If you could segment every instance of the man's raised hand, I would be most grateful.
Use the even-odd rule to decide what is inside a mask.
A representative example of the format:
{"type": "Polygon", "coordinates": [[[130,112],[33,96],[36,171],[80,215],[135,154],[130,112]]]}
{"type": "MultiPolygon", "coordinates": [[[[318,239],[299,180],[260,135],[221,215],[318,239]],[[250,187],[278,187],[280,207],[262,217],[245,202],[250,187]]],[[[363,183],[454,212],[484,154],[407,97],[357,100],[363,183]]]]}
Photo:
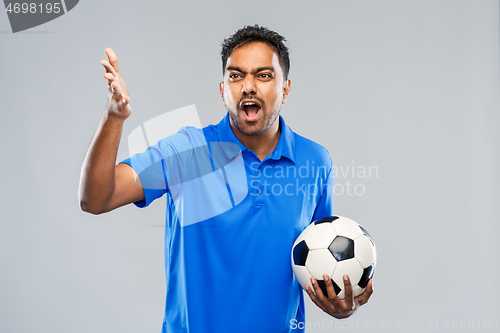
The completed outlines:
{"type": "Polygon", "coordinates": [[[108,100],[107,109],[108,115],[118,116],[119,117],[125,119],[129,117],[132,110],[129,104],[130,99],[127,87],[119,72],[118,61],[117,57],[111,48],[106,48],[105,51],[109,61],[101,60],[100,62],[104,67],[106,71],[104,77],[108,82],[108,100]]]}

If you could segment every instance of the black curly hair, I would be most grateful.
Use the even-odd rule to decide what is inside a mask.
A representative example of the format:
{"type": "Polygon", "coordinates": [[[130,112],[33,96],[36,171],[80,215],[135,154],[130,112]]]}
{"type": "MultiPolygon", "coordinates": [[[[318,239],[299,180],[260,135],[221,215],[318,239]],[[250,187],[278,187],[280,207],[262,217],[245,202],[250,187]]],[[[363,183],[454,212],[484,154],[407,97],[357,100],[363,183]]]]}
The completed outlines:
{"type": "Polygon", "coordinates": [[[277,33],[265,27],[262,27],[258,25],[253,26],[245,26],[237,31],[231,36],[225,39],[221,44],[222,48],[221,52],[223,75],[225,74],[225,69],[227,61],[233,50],[250,42],[259,41],[267,44],[277,53],[284,75],[284,79],[287,80],[290,66],[289,51],[284,43],[286,39],[277,33]]]}

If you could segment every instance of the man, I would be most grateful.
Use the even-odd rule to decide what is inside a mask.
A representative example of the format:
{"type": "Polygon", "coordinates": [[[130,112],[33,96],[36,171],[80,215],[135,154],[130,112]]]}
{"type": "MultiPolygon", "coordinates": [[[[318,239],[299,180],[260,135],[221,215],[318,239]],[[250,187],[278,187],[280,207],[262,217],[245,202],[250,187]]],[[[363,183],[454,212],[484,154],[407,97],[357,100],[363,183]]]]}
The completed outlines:
{"type": "MultiPolygon", "coordinates": [[[[290,262],[290,252],[294,240],[311,221],[333,214],[333,176],[331,160],[325,148],[292,132],[279,113],[291,89],[291,82],[288,78],[289,56],[282,36],[266,28],[255,26],[246,26],[224,41],[222,50],[223,80],[220,84],[220,93],[228,112],[219,124],[207,126],[201,130],[186,128],[115,166],[118,147],[124,121],[131,113],[128,90],[119,72],[117,57],[111,49],[105,49],[109,61],[101,60],[109,86],[108,104],[85,159],[81,175],[80,198],[82,210],[99,215],[131,202],[142,208],[161,195],[167,194],[165,253],[167,286],[166,305],[163,332],[281,332],[302,331],[303,325],[290,325],[305,322],[303,293],[292,273],[290,262]],[[223,208],[225,203],[230,202],[229,209],[223,208]]],[[[325,273],[324,278],[328,295],[324,295],[313,277],[307,292],[312,301],[324,311],[337,318],[346,318],[368,300],[373,291],[371,280],[363,294],[353,299],[349,278],[344,276],[346,295],[344,300],[338,300],[330,280],[325,273]]]]}

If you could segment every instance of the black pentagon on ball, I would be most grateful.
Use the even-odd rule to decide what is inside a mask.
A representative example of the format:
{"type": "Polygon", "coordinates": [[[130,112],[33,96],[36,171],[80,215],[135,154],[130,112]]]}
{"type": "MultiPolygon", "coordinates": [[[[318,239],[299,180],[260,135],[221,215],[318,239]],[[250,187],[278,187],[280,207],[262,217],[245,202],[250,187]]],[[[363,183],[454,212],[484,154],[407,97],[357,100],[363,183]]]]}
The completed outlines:
{"type": "Polygon", "coordinates": [[[337,261],[340,261],[349,259],[354,258],[354,240],[341,236],[337,236],[332,242],[329,247],[330,251],[337,261]]]}
{"type": "Polygon", "coordinates": [[[339,216],[329,216],[317,220],[313,222],[315,225],[323,223],[330,223],[339,218],[337,217],[339,216]]]}
{"type": "Polygon", "coordinates": [[[374,271],[374,266],[373,264],[365,268],[358,284],[361,288],[366,288],[368,281],[373,277],[374,271]]]}
{"type": "Polygon", "coordinates": [[[306,259],[309,252],[309,249],[307,245],[303,239],[301,242],[300,242],[294,247],[293,252],[293,260],[295,265],[300,266],[305,266],[306,259]]]}
{"type": "Polygon", "coordinates": [[[373,246],[375,246],[374,242],[372,238],[368,232],[361,226],[358,227],[362,230],[362,231],[365,236],[369,239],[373,246]]]}

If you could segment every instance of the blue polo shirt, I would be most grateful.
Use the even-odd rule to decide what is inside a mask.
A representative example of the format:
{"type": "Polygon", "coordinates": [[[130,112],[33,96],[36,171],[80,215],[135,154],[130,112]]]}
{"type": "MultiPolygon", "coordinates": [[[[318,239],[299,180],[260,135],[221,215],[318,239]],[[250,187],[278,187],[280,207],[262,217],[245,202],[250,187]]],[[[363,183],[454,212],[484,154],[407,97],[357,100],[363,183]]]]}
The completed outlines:
{"type": "Polygon", "coordinates": [[[296,323],[305,321],[303,292],[292,272],[290,254],[293,243],[304,228],[313,220],[333,215],[333,175],[331,158],[325,148],[293,132],[280,116],[280,139],[274,151],[262,161],[238,140],[231,129],[228,114],[218,124],[199,129],[185,127],[175,134],[159,141],[144,152],[122,162],[132,166],[138,174],[144,187],[145,199],[134,204],[143,208],[159,197],[167,193],[165,239],[166,305],[162,332],[167,333],[302,332],[296,323]]]}

